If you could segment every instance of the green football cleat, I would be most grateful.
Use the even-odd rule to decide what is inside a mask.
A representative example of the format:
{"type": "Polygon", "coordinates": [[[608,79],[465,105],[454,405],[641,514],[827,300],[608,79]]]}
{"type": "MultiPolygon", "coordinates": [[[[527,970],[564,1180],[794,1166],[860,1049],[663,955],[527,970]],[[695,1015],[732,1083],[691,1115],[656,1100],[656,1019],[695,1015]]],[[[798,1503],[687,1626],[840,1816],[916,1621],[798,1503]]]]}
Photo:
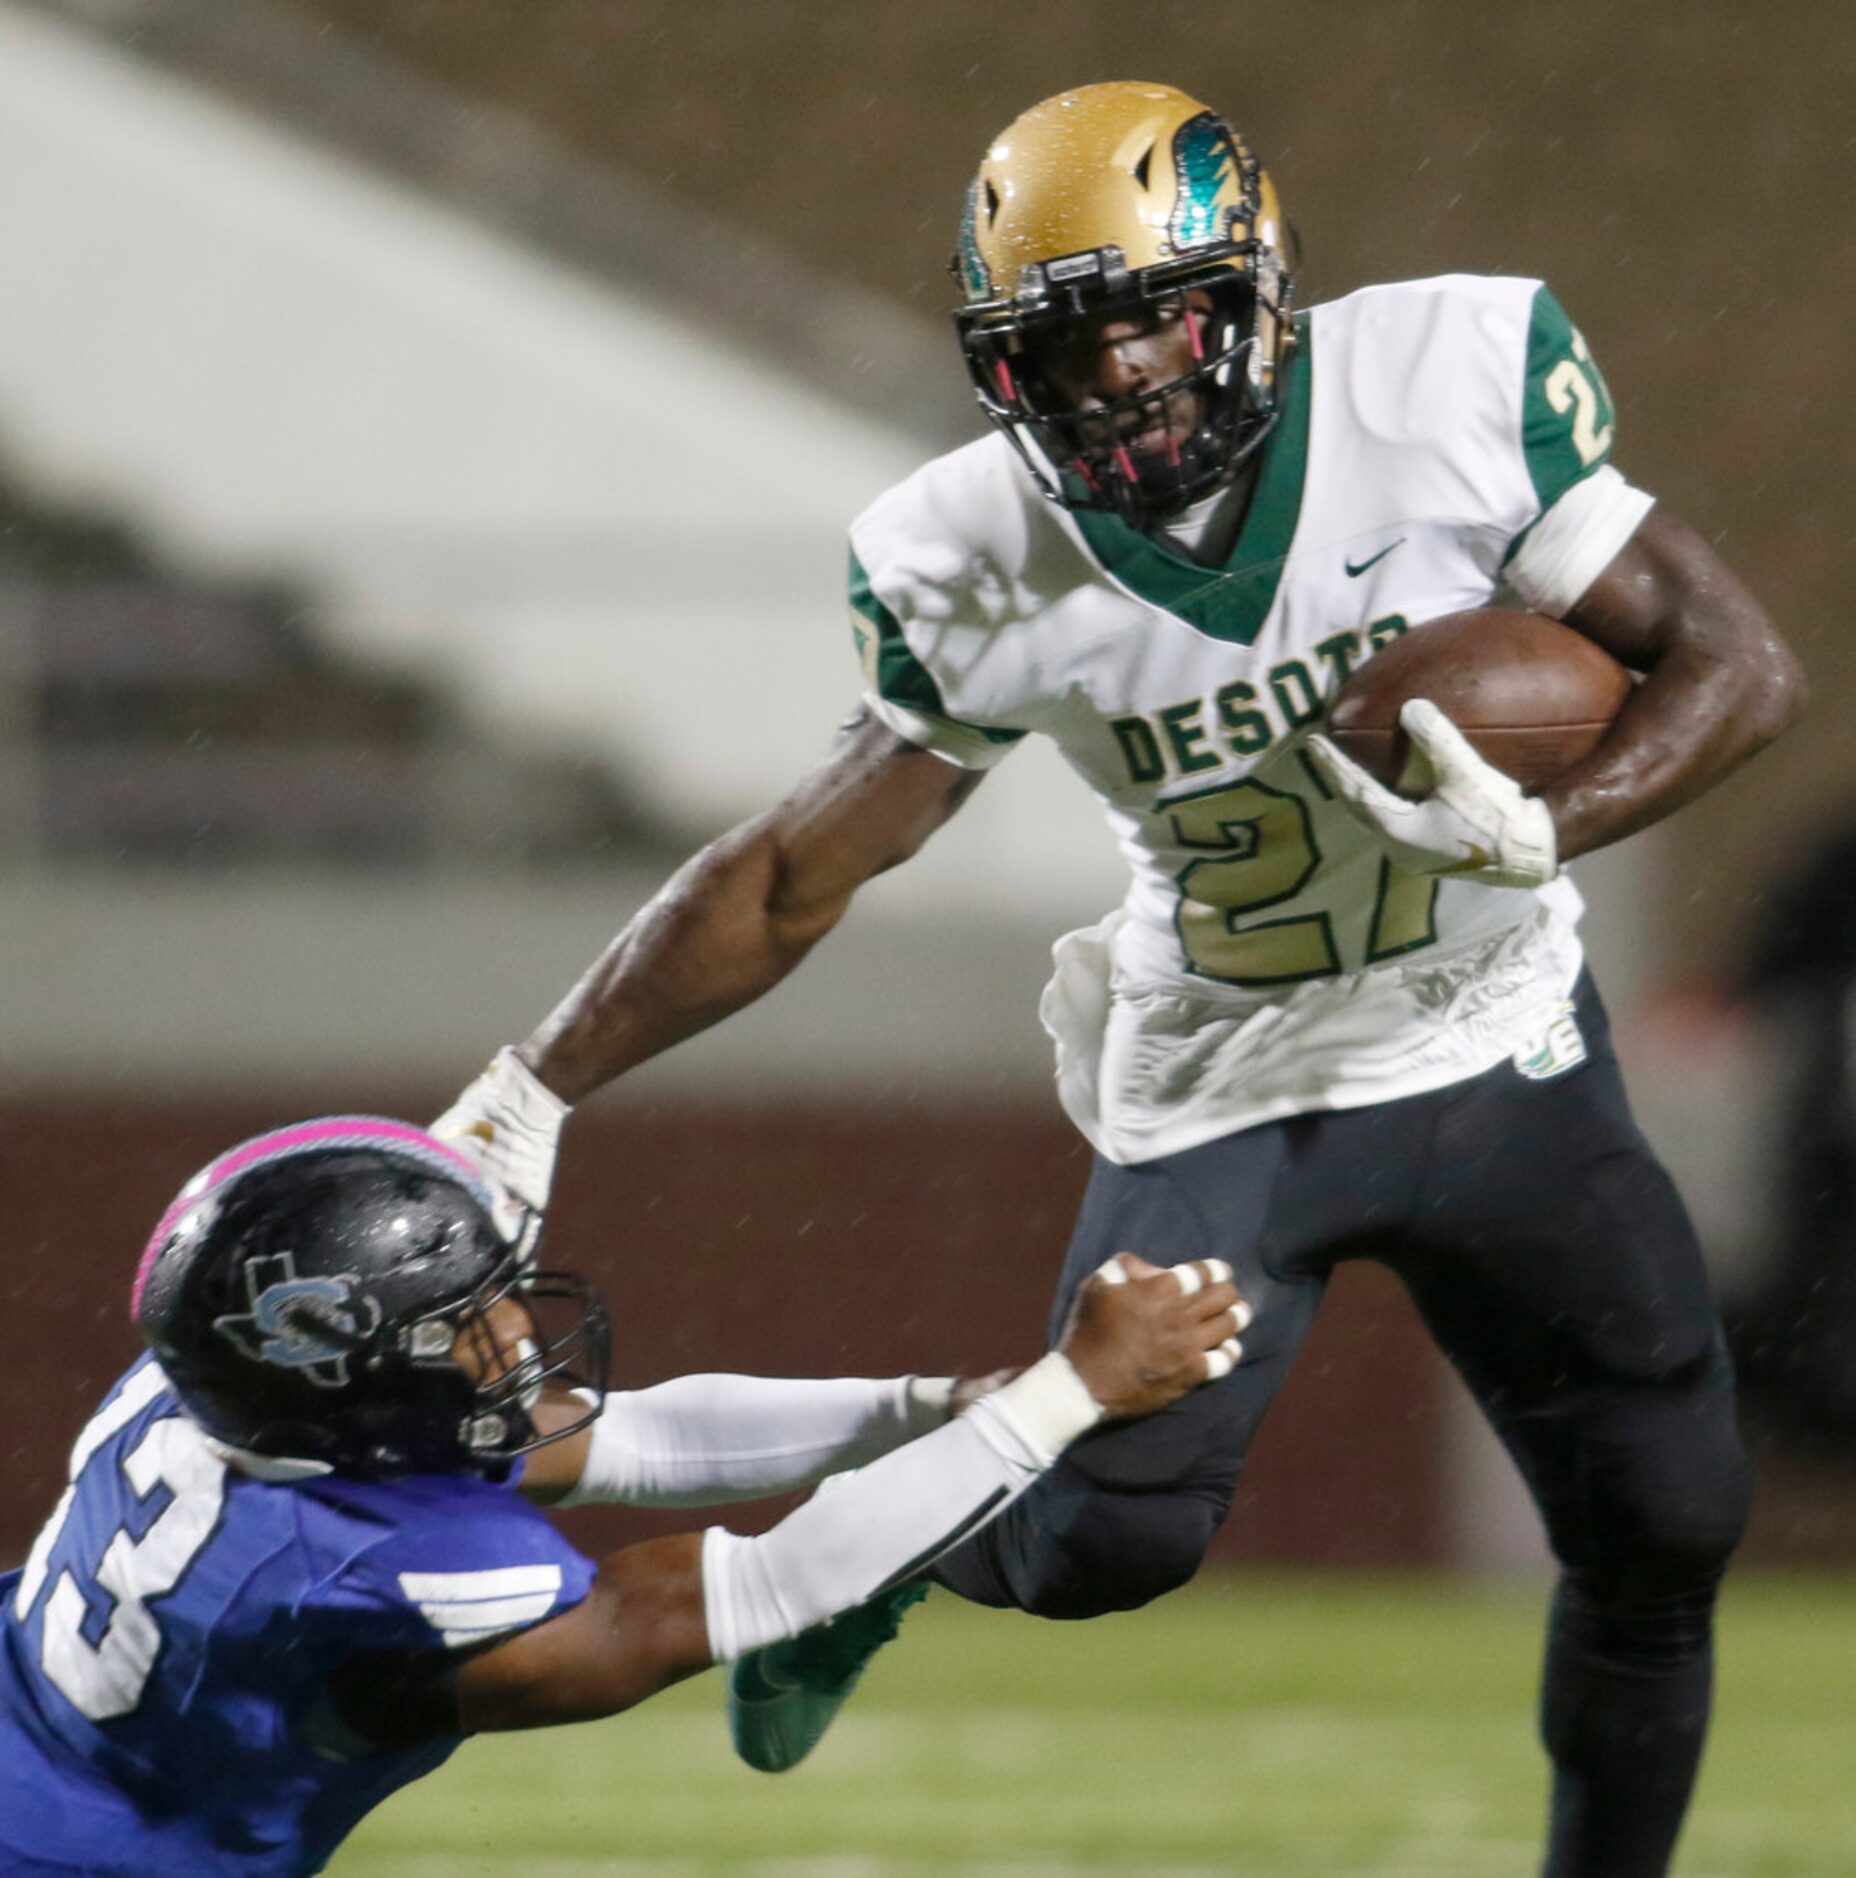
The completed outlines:
{"type": "Polygon", "coordinates": [[[770,1774],[785,1771],[800,1762],[820,1740],[877,1650],[897,1635],[904,1613],[927,1596],[929,1583],[915,1580],[881,1593],[868,1602],[795,1637],[750,1652],[734,1663],[728,1678],[726,1708],[735,1753],[750,1766],[770,1774]]]}

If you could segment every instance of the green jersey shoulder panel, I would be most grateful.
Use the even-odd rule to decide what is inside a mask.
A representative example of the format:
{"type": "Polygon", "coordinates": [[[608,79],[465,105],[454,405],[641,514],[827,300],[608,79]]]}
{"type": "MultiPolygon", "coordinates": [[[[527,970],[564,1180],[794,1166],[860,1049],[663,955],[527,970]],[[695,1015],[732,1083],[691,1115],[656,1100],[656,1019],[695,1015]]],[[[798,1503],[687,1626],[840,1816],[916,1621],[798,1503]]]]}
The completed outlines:
{"type": "Polygon", "coordinates": [[[1529,328],[1523,396],[1523,444],[1527,467],[1542,511],[1548,509],[1575,484],[1608,462],[1615,433],[1615,411],[1606,383],[1583,338],[1550,290],[1541,284],[1534,295],[1529,328]]]}
{"type": "Polygon", "coordinates": [[[985,765],[1023,738],[1033,725],[1016,719],[1008,699],[1019,698],[1008,629],[1038,615],[1042,602],[1025,584],[1036,577],[1042,531],[1051,531],[1039,498],[1022,479],[1017,460],[1002,439],[990,436],[930,462],[876,499],[850,526],[850,616],[872,704],[900,733],[968,766],[985,765]]]}

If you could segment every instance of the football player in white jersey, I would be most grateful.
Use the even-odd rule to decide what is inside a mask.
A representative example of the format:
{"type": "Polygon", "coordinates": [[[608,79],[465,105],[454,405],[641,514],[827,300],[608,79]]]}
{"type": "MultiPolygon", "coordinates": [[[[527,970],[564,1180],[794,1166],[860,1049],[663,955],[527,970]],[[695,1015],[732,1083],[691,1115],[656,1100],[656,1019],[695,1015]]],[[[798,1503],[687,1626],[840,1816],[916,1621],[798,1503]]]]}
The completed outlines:
{"type": "MultiPolygon", "coordinates": [[[[852,523],[851,601],[868,698],[829,759],[776,807],[703,850],[639,914],[563,1007],[465,1099],[460,1114],[535,1202],[562,1106],[768,991],[834,925],[863,881],[910,856],[1024,735],[1048,735],[1096,793],[1133,871],[1123,906],[1061,944],[1042,1014],[1056,1041],[1060,1098],[1096,1154],[1052,1319],[1109,1251],[1228,1259],[1257,1315],[1236,1373],[1148,1424],[1096,1434],[933,1576],[970,1598],[1070,1618],[1136,1605],[1188,1579],[1231,1501],[1249,1436],[1290,1365],[1338,1259],[1374,1255],[1394,1267],[1528,1478],[1563,1570],[1550,1628],[1542,1716],[1555,1781],[1546,1868],[1556,1878],[1644,1878],[1667,1869],[1707,1725],[1713,1594],[1744,1521],[1746,1482],[1721,1334],[1686,1213],[1630,1119],[1598,1000],[1583,970],[1567,861],[1648,825],[1718,781],[1788,726],[1803,702],[1798,666],[1758,604],[1703,540],[1610,466],[1615,414],[1596,362],[1543,284],[1461,276],[1383,286],[1297,313],[1278,197],[1244,141],[1206,107],[1166,85],[1115,82],[1046,100],[1000,134],[971,185],[959,239],[959,341],[992,434],[919,470],[852,523]],[[1429,705],[1406,708],[1440,783],[1417,804],[1380,791],[1317,733],[1325,699],[1364,658],[1431,618],[1501,599],[1565,619],[1640,677],[1603,742],[1534,797],[1479,760],[1429,705]]],[[[808,1750],[901,1606],[899,1597],[741,1667],[734,1680],[736,1745],[758,1766],[783,1767],[808,1750]]]]}

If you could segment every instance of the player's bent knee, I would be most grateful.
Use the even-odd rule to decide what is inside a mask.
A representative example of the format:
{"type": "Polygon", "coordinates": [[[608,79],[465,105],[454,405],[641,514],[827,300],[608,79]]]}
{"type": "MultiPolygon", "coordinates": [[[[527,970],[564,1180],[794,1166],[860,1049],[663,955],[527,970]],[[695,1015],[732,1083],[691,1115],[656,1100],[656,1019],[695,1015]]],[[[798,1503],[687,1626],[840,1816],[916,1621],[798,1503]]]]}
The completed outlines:
{"type": "Polygon", "coordinates": [[[1711,1457],[1692,1457],[1691,1464],[1595,1494],[1569,1532],[1556,1536],[1556,1550],[1564,1564],[1587,1575],[1592,1583],[1610,1583],[1623,1590],[1710,1584],[1721,1575],[1746,1530],[1751,1508],[1751,1480],[1738,1444],[1711,1457]]]}
{"type": "Polygon", "coordinates": [[[1658,1504],[1643,1522],[1638,1540],[1643,1553],[1663,1576],[1693,1578],[1717,1575],[1724,1569],[1746,1531],[1751,1509],[1751,1477],[1742,1462],[1731,1474],[1715,1478],[1706,1496],[1686,1497],[1658,1504]]]}
{"type": "Polygon", "coordinates": [[[1649,1389],[1618,1391],[1594,1424],[1576,1487],[1543,1500],[1555,1551],[1562,1564],[1590,1585],[1608,1587],[1613,1598],[1711,1585],[1718,1578],[1744,1534],[1751,1508],[1751,1475],[1737,1428],[1731,1372],[1719,1339],[1693,1362],[1649,1389]]]}

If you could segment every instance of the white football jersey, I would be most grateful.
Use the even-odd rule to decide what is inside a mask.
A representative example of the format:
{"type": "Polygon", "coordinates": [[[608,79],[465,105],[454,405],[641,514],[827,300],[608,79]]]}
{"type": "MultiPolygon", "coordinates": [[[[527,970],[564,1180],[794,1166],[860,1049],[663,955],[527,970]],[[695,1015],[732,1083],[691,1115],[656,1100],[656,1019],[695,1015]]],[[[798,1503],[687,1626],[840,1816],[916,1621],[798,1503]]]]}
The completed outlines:
{"type": "Polygon", "coordinates": [[[1368,289],[1298,317],[1299,344],[1242,524],[1222,566],[1209,566],[1108,514],[1067,512],[1041,498],[1006,439],[995,434],[934,461],[878,499],[852,526],[852,618],[875,712],[902,735],[963,766],[989,766],[1029,732],[1049,735],[1099,798],[1133,874],[1125,904],[1101,926],[1062,941],[1043,1014],[1057,1041],[1061,1098],[1093,1146],[1119,1162],[1146,1160],[1285,1113],[1369,1103],[1440,1087],[1532,1050],[1559,1015],[1580,965],[1570,882],[1532,892],[1405,874],[1327,792],[1302,747],[1333,691],[1374,651],[1429,619],[1500,599],[1563,615],[1624,545],[1651,504],[1608,465],[1614,410],[1585,343],[1538,281],[1454,276],[1368,289]]]}

